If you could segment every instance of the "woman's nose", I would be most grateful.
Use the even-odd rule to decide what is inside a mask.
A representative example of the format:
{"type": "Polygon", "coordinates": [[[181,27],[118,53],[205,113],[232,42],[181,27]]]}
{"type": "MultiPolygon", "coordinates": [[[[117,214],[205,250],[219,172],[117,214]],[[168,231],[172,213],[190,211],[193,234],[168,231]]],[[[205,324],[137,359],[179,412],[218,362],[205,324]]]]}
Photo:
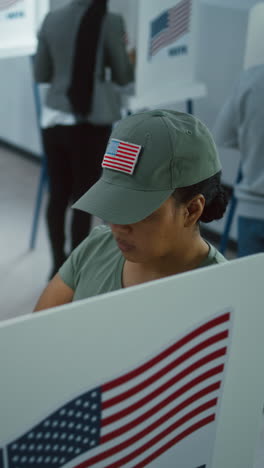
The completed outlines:
{"type": "Polygon", "coordinates": [[[131,230],[131,226],[128,224],[114,224],[110,223],[109,225],[112,231],[112,232],[117,233],[127,233],[131,230]]]}

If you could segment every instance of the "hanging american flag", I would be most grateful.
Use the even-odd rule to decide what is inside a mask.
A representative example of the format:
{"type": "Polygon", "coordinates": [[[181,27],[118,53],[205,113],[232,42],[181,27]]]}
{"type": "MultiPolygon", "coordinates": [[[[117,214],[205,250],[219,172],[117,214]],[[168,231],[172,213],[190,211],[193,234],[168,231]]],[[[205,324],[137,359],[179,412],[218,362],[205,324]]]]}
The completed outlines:
{"type": "Polygon", "coordinates": [[[126,173],[132,175],[134,171],[139,156],[142,148],[142,146],[120,140],[116,139],[111,139],[106,149],[106,152],[103,159],[102,167],[126,173]]]}
{"type": "MultiPolygon", "coordinates": [[[[14,441],[4,447],[6,461],[0,468],[59,468],[65,466],[73,468],[86,468],[90,467],[103,468],[140,468],[148,465],[181,442],[211,426],[212,430],[216,430],[215,424],[229,346],[229,341],[232,321],[230,313],[221,313],[193,329],[161,351],[136,367],[66,403],[14,441]]],[[[203,466],[197,463],[191,445],[188,450],[194,458],[189,468],[206,468],[207,460],[203,466]]],[[[202,452],[204,460],[207,454],[202,452]]],[[[208,450],[207,442],[204,451],[208,450]]]]}
{"type": "Polygon", "coordinates": [[[9,8],[13,6],[21,0],[0,0],[0,10],[4,10],[9,8]]]}
{"type": "Polygon", "coordinates": [[[191,13],[192,4],[192,0],[181,0],[176,6],[169,9],[164,12],[151,22],[150,35],[150,39],[149,56],[152,57],[165,47],[173,43],[178,39],[185,34],[189,32],[191,13]]]}

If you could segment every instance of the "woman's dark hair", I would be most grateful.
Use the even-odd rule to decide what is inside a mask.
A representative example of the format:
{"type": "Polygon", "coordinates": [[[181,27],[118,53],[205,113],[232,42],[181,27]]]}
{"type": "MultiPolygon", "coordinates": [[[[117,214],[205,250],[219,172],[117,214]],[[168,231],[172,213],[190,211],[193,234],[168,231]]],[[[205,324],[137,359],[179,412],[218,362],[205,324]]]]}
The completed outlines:
{"type": "Polygon", "coordinates": [[[107,0],[94,0],[82,17],[76,37],[71,82],[67,94],[71,104],[72,110],[78,119],[84,119],[91,110],[91,108],[94,84],[94,73],[96,65],[96,61],[98,45],[103,19],[106,13],[107,7],[107,0]]]}
{"type": "Polygon", "coordinates": [[[174,191],[172,195],[178,203],[186,203],[196,196],[196,195],[201,194],[205,197],[205,204],[204,209],[199,221],[206,223],[222,218],[225,212],[228,202],[228,198],[227,193],[222,186],[220,181],[221,175],[221,171],[215,175],[196,184],[186,187],[178,188],[174,191]]]}

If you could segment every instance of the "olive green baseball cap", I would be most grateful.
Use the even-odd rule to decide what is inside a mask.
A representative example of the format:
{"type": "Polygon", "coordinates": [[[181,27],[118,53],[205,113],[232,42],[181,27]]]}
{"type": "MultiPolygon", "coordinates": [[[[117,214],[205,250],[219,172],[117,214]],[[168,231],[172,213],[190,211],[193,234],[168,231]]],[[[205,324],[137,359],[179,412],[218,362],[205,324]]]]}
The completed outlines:
{"type": "Polygon", "coordinates": [[[103,171],[100,179],[75,203],[73,207],[90,213],[108,222],[115,224],[129,224],[139,222],[160,207],[172,194],[176,188],[185,187],[198,183],[214,175],[222,169],[215,143],[207,127],[198,119],[192,115],[170,110],[153,110],[135,114],[120,121],[114,129],[110,137],[102,163],[103,171]]]}

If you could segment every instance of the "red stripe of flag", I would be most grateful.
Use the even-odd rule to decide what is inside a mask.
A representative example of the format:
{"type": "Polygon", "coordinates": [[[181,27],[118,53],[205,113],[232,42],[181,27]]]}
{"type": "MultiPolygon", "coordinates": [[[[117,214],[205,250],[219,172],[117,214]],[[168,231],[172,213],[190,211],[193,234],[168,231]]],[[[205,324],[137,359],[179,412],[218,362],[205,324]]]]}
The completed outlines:
{"type": "MultiPolygon", "coordinates": [[[[115,461],[112,465],[112,463],[104,468],[116,468],[123,467],[124,465],[143,453],[166,437],[172,432],[192,419],[200,414],[216,405],[215,399],[202,405],[188,413],[177,421],[164,430],[159,434],[143,445],[118,461],[115,461]]],[[[134,436],[115,446],[93,457],[77,466],[76,468],[87,468],[91,466],[96,463],[100,462],[107,458],[113,456],[137,442],[145,436],[149,434],[153,430],[160,425],[160,421],[156,427],[156,421],[155,423],[143,430],[139,433],[134,436]],[[150,428],[153,426],[153,429],[150,428]]],[[[211,417],[215,417],[214,413],[211,417]]]]}
{"type": "Polygon", "coordinates": [[[215,419],[215,415],[211,415],[194,424],[177,436],[162,447],[156,451],[154,452],[144,460],[138,464],[134,465],[134,468],[143,468],[148,465],[153,461],[182,440],[195,432],[203,427],[212,423],[215,419]]]}
{"type": "MultiPolygon", "coordinates": [[[[224,331],[214,336],[209,338],[203,342],[199,344],[176,359],[156,373],[136,386],[130,389],[125,392],[120,394],[115,397],[103,402],[102,404],[102,408],[105,409],[117,404],[126,399],[129,398],[139,392],[159,379],[191,357],[210,346],[228,338],[228,331],[224,331]]],[[[105,391],[104,386],[102,386],[103,393],[105,391]]],[[[207,355],[206,359],[209,357],[207,355]]]]}
{"type": "Polygon", "coordinates": [[[125,162],[127,161],[119,158],[117,162],[116,159],[116,158],[111,156],[107,156],[106,155],[105,160],[111,163],[113,162],[114,163],[116,162],[117,165],[121,164],[122,165],[130,168],[133,167],[133,163],[127,162],[125,162]]]}
{"type": "MultiPolygon", "coordinates": [[[[178,395],[179,391],[177,391],[155,406],[131,422],[125,425],[106,435],[101,437],[101,444],[105,443],[131,430],[141,423],[145,421],[152,416],[162,409],[167,406],[181,395],[178,395]]],[[[172,416],[176,414],[195,402],[205,396],[219,389],[222,382],[219,381],[199,391],[195,394],[188,398],[184,401],[176,406],[173,410],[172,416]]],[[[169,413],[167,413],[167,418],[170,418],[169,413]]],[[[183,393],[185,393],[185,389],[183,393]]]]}
{"type": "Polygon", "coordinates": [[[230,313],[226,313],[213,319],[202,325],[182,338],[162,352],[142,365],[127,373],[122,376],[115,379],[103,385],[103,389],[105,392],[111,390],[120,385],[125,383],[141,374],[157,364],[194,339],[213,328],[225,323],[230,320],[230,313]]]}
{"type": "MultiPolygon", "coordinates": [[[[195,363],[184,371],[173,378],[140,400],[126,408],[102,420],[103,426],[117,421],[122,418],[123,418],[136,411],[145,405],[153,400],[167,390],[171,388],[171,386],[201,367],[201,360],[199,363],[195,363]]],[[[189,383],[179,390],[183,393],[191,389],[196,385],[200,383],[204,380],[216,375],[224,370],[224,366],[221,365],[206,372],[189,383]]],[[[215,356],[211,356],[207,359],[204,358],[202,365],[206,364],[224,355],[218,352],[215,356]]]]}

